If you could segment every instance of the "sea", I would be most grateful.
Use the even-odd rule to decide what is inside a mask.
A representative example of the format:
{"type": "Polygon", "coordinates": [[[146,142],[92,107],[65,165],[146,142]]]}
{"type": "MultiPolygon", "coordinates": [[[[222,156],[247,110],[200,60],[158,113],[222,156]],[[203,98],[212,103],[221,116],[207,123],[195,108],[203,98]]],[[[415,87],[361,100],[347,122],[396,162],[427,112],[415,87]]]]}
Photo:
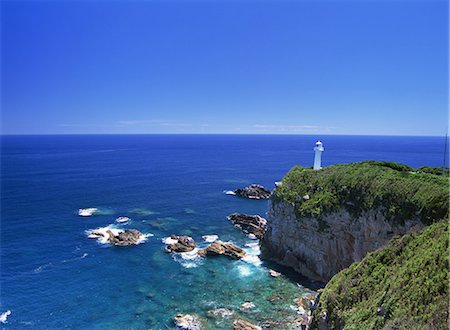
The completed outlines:
{"type": "Polygon", "coordinates": [[[321,285],[299,276],[288,269],[260,260],[258,243],[227,221],[227,215],[236,212],[266,216],[269,201],[244,199],[225,193],[254,183],[261,184],[270,189],[295,165],[312,167],[315,141],[322,140],[325,150],[321,158],[323,166],[367,160],[395,161],[415,167],[444,165],[444,138],[436,137],[282,135],[50,135],[46,136],[1,136],[1,259],[0,314],[9,311],[0,324],[2,329],[174,329],[172,318],[179,313],[198,314],[208,329],[230,329],[230,319],[211,317],[207,311],[225,307],[234,312],[233,318],[243,318],[259,324],[273,324],[274,320],[291,318],[296,312],[294,299],[316,290],[321,285]],[[194,255],[167,254],[163,240],[173,234],[192,236],[200,247],[208,246],[201,236],[217,234],[220,240],[232,242],[246,250],[250,257],[246,261],[229,259],[225,257],[201,258],[194,255]],[[107,227],[119,229],[134,228],[146,234],[146,240],[140,244],[126,247],[111,246],[88,237],[88,230],[107,227]],[[97,208],[97,212],[88,217],[78,216],[79,208],[97,208]],[[275,279],[268,274],[269,269],[279,270],[284,275],[275,279]],[[130,218],[129,222],[118,224],[115,220],[121,216],[130,218]],[[255,308],[241,309],[243,302],[253,302],[255,308]]]}

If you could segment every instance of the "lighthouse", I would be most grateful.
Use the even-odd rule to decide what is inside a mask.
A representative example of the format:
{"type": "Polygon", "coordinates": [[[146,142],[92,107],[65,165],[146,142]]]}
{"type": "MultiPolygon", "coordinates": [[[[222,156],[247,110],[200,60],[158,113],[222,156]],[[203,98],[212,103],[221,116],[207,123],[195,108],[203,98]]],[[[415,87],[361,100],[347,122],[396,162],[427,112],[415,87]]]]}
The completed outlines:
{"type": "Polygon", "coordinates": [[[322,169],[321,164],[321,155],[324,150],[323,145],[321,141],[317,141],[313,150],[315,151],[314,162],[313,170],[318,170],[322,169]]]}

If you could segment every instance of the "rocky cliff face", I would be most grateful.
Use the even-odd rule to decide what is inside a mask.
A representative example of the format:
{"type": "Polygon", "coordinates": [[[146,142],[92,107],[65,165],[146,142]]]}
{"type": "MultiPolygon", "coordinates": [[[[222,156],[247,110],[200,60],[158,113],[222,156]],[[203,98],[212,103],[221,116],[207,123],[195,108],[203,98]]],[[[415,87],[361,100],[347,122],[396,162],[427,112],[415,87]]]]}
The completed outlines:
{"type": "Polygon", "coordinates": [[[302,216],[295,212],[295,206],[283,200],[272,201],[269,212],[267,230],[262,242],[262,257],[267,260],[271,260],[283,265],[291,267],[302,275],[315,280],[326,282],[334,275],[354,262],[362,260],[367,253],[382,247],[394,236],[422,229],[424,225],[418,215],[401,223],[396,223],[385,219],[386,212],[380,207],[371,209],[363,212],[358,216],[352,215],[343,207],[331,212],[315,216],[302,216]]]}

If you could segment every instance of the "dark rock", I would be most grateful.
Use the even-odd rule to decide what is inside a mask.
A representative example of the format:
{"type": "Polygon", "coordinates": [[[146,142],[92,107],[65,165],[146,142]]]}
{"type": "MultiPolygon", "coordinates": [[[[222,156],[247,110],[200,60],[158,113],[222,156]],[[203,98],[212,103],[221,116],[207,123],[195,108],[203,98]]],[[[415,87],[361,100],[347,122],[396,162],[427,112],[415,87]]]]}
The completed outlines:
{"type": "Polygon", "coordinates": [[[236,259],[240,259],[246,255],[246,252],[242,249],[235,245],[231,243],[225,243],[221,241],[215,241],[210,245],[206,248],[199,251],[198,253],[200,256],[211,255],[223,255],[236,259]]]}
{"type": "Polygon", "coordinates": [[[126,246],[138,243],[142,238],[144,234],[135,229],[128,229],[121,232],[117,235],[113,235],[115,234],[110,230],[107,231],[108,236],[109,234],[108,241],[112,244],[118,246],[126,246]]]}
{"type": "Polygon", "coordinates": [[[263,186],[255,184],[253,184],[249,186],[242,189],[237,189],[233,192],[237,195],[235,196],[245,197],[251,199],[266,199],[270,198],[272,192],[268,190],[263,187],[263,186]]]}
{"type": "Polygon", "coordinates": [[[266,229],[267,223],[266,219],[263,218],[258,215],[249,215],[237,213],[230,214],[228,218],[233,224],[240,228],[246,233],[255,235],[256,238],[261,239],[264,235],[266,229]]]}
{"type": "Polygon", "coordinates": [[[176,241],[166,247],[166,250],[170,252],[189,252],[195,249],[196,245],[196,244],[193,238],[189,236],[177,236],[173,235],[169,238],[176,241]]]}

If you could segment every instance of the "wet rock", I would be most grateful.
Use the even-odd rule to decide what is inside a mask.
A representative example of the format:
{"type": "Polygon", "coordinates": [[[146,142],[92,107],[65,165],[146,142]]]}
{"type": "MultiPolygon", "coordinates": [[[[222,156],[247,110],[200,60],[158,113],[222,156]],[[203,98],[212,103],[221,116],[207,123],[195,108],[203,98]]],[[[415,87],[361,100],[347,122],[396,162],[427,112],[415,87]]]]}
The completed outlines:
{"type": "Polygon", "coordinates": [[[177,314],[173,319],[174,322],[177,327],[178,328],[184,330],[200,330],[201,328],[201,324],[200,320],[196,315],[186,314],[177,314]]]}
{"type": "Polygon", "coordinates": [[[274,270],[270,269],[269,272],[270,276],[274,277],[278,277],[282,275],[282,274],[274,270]]]}
{"type": "Polygon", "coordinates": [[[223,255],[236,259],[240,259],[246,255],[245,251],[239,247],[231,243],[225,243],[221,241],[215,241],[205,249],[199,250],[198,254],[201,256],[212,255],[223,255]]]}
{"type": "Polygon", "coordinates": [[[252,302],[244,302],[240,307],[241,311],[245,311],[250,309],[255,308],[255,304],[252,302]]]}
{"type": "Polygon", "coordinates": [[[208,311],[208,316],[219,317],[226,318],[231,316],[235,313],[234,312],[228,309],[224,308],[218,308],[220,309],[216,309],[208,311]]]}
{"type": "Polygon", "coordinates": [[[309,299],[305,297],[299,297],[295,299],[294,298],[294,302],[298,305],[296,306],[301,307],[305,309],[309,309],[309,299]]]}
{"type": "Polygon", "coordinates": [[[228,220],[232,222],[235,226],[239,227],[243,231],[248,234],[253,234],[256,238],[261,239],[264,235],[267,223],[266,219],[263,218],[258,215],[250,215],[237,213],[233,213],[228,216],[228,220]]]}
{"type": "Polygon", "coordinates": [[[125,246],[137,244],[146,236],[144,234],[135,229],[128,229],[117,233],[113,233],[110,229],[105,232],[100,230],[94,230],[90,232],[91,237],[106,237],[108,242],[114,245],[119,246],[125,246]]]}
{"type": "Polygon", "coordinates": [[[253,184],[249,186],[242,189],[237,189],[233,192],[237,195],[235,196],[245,197],[251,199],[266,199],[270,198],[272,192],[268,190],[263,187],[263,186],[255,184],[253,184]]]}
{"type": "Polygon", "coordinates": [[[196,245],[195,242],[192,237],[188,236],[177,236],[174,235],[170,236],[170,240],[171,238],[170,244],[165,249],[169,252],[189,252],[195,249],[196,245]]]}
{"type": "Polygon", "coordinates": [[[247,321],[240,319],[238,319],[233,322],[233,330],[262,330],[262,328],[247,321]]]}

